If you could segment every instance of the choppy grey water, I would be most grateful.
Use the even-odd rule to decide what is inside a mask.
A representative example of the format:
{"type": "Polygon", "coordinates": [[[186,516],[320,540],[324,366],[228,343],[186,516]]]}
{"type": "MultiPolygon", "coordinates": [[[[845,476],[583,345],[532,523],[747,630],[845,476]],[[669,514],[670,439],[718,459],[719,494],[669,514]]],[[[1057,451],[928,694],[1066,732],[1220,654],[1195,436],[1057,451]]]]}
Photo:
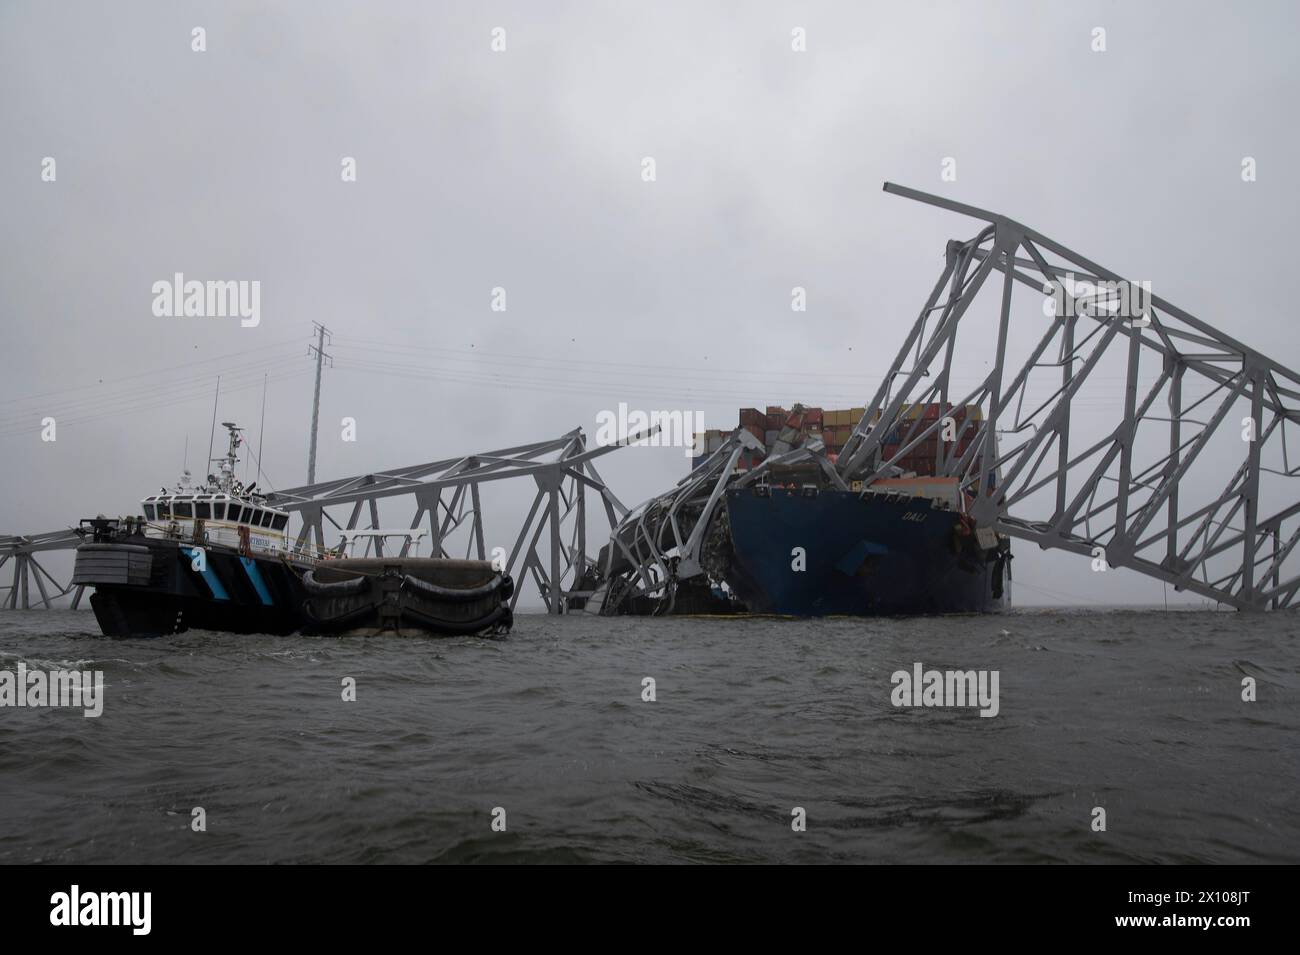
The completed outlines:
{"type": "Polygon", "coordinates": [[[104,712],[97,720],[68,709],[0,709],[0,862],[131,863],[390,862],[1300,862],[1300,647],[1295,616],[1218,613],[1023,611],[996,616],[824,621],[519,617],[514,634],[502,639],[284,638],[192,632],[161,640],[106,640],[87,612],[0,612],[0,667],[102,669],[106,680],[104,712]],[[983,719],[973,710],[894,708],[890,675],[919,661],[928,668],[1000,670],[1000,713],[983,719]],[[193,807],[204,807],[208,831],[191,831],[193,807]],[[1257,680],[1257,703],[1240,699],[1246,676],[1257,680]],[[806,809],[807,831],[792,831],[792,808],[806,809]],[[1106,809],[1107,832],[1090,828],[1095,806],[1106,809]],[[506,832],[491,830],[493,808],[505,809],[506,832]],[[656,679],[656,701],[641,700],[646,676],[656,679]],[[341,700],[346,677],[356,679],[356,702],[341,700]]]}

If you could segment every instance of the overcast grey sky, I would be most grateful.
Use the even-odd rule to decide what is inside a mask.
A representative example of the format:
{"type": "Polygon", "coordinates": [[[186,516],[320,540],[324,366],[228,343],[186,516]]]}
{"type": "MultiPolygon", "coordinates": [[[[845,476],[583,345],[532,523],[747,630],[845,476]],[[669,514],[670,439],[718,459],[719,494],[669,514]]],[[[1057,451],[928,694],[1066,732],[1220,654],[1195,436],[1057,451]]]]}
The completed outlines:
{"type": "MultiPolygon", "coordinates": [[[[634,407],[698,410],[708,427],[734,427],[737,407],[802,401],[837,408],[865,402],[938,274],[945,240],[974,234],[972,222],[880,192],[887,179],[1009,214],[1121,273],[1152,280],[1159,294],[1292,367],[1300,366],[1291,290],[1294,223],[1300,218],[1295,4],[1159,3],[43,3],[2,0],[0,29],[0,533],[51,530],[96,512],[136,512],[139,498],[178,478],[188,435],[190,469],[203,474],[216,373],[224,374],[220,416],[257,429],[264,372],[269,376],[264,463],[273,487],[304,483],[312,382],[306,350],[314,319],[334,331],[336,366],[324,373],[318,476],[323,479],[537,440],[581,426],[594,436],[597,413],[625,401],[634,407]],[[174,275],[261,282],[261,322],[154,316],[151,286],[174,275]],[[808,312],[790,312],[791,287],[807,288],[808,312]],[[358,441],[340,441],[342,417],[357,419],[358,441]],[[57,441],[41,441],[40,420],[57,418],[57,441]],[[491,311],[491,289],[506,288],[508,311],[491,311]],[[356,158],[357,181],[341,181],[342,158],[356,158]],[[1244,156],[1257,160],[1258,181],[1242,182],[1244,156]],[[940,180],[943,158],[956,159],[957,181],[940,180]],[[807,51],[791,50],[793,28],[806,29],[807,51]],[[657,181],[642,181],[645,156],[655,158],[657,181]],[[505,29],[506,51],[491,50],[493,28],[505,29]],[[1106,51],[1092,50],[1094,27],[1106,29],[1106,51]],[[192,50],[194,27],[206,31],[206,51],[192,50]],[[55,158],[56,180],[42,180],[44,158],[55,158]]],[[[1161,602],[1162,584],[1123,574],[1088,575],[1087,561],[1018,547],[1016,602],[1161,602]]],[[[632,448],[601,459],[601,471],[628,505],[668,487],[686,467],[680,449],[632,448]]],[[[524,489],[500,507],[526,506],[524,489]]]]}

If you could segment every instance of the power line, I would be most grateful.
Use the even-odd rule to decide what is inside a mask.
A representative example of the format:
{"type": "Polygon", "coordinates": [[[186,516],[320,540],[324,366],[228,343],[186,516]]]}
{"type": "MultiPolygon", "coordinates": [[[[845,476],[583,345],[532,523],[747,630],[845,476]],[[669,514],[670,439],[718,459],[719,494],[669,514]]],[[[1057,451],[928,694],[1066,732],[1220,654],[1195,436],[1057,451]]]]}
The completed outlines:
{"type": "MultiPolygon", "coordinates": [[[[553,364],[589,368],[593,366],[612,369],[643,369],[666,375],[687,371],[675,377],[694,378],[704,376],[714,380],[723,375],[768,380],[775,378],[808,378],[818,380],[843,379],[852,382],[862,381],[874,388],[885,372],[842,373],[820,370],[806,371],[712,368],[700,367],[696,374],[679,364],[636,363],[605,359],[591,360],[505,353],[473,347],[468,349],[443,346],[429,346],[345,337],[333,338],[336,348],[406,355],[414,351],[432,352],[449,356],[447,360],[469,361],[485,363],[539,365],[553,364]]],[[[1104,376],[1093,373],[1088,380],[1120,381],[1125,379],[1124,375],[1104,376]]],[[[952,379],[973,382],[983,380],[983,376],[952,379]]]]}
{"type": "MultiPolygon", "coordinates": [[[[635,374],[621,376],[617,379],[577,378],[570,372],[562,378],[504,373],[429,365],[417,365],[358,358],[341,358],[337,366],[341,370],[350,370],[423,380],[485,385],[498,389],[515,389],[557,393],[596,395],[606,398],[611,394],[651,394],[659,401],[670,395],[680,399],[707,401],[736,401],[738,389],[761,386],[756,382],[731,385],[725,382],[713,383],[721,387],[703,385],[681,386],[654,380],[638,382],[635,374]]],[[[825,401],[833,400],[850,406],[865,401],[865,391],[827,390],[824,383],[801,384],[782,382],[765,386],[770,393],[778,389],[785,394],[802,391],[805,402],[814,395],[825,401]]],[[[1076,395],[1074,400],[1081,410],[1114,402],[1086,394],[1076,395]]],[[[1053,382],[1050,393],[1060,388],[1053,382]]]]}
{"type": "MultiPolygon", "coordinates": [[[[54,416],[75,414],[84,408],[100,409],[107,405],[118,404],[161,395],[170,395],[199,383],[207,391],[216,374],[197,376],[189,375],[177,380],[156,376],[151,383],[116,392],[110,389],[101,394],[44,403],[39,408],[26,408],[10,410],[0,415],[0,427],[6,423],[26,420],[30,415],[37,412],[54,416]]],[[[282,366],[285,360],[277,357],[258,361],[234,371],[222,371],[223,377],[234,379],[259,376],[264,370],[282,366]]],[[[24,401],[36,401],[29,398],[24,401]]]]}
{"type": "MultiPolygon", "coordinates": [[[[290,339],[266,344],[258,347],[193,361],[169,366],[172,371],[218,361],[223,361],[236,356],[256,352],[264,352],[296,343],[298,339],[290,339]]],[[[102,382],[72,386],[54,391],[3,399],[0,404],[6,404],[32,400],[101,386],[102,382]]],[[[156,379],[160,373],[166,375],[156,367],[138,374],[125,376],[108,383],[108,387],[113,387],[117,383],[144,378],[156,379]]]]}
{"type": "MultiPolygon", "coordinates": [[[[189,379],[183,382],[166,382],[154,387],[116,395],[104,395],[96,398],[9,413],[0,416],[0,427],[11,427],[24,424],[35,414],[63,417],[72,416],[87,412],[129,409],[135,406],[149,406],[197,391],[206,394],[211,388],[216,375],[189,379]]],[[[256,380],[265,370],[260,366],[223,374],[223,379],[230,381],[243,381],[256,380]]],[[[278,361],[274,367],[283,365],[278,361]]]]}
{"type": "MultiPolygon", "coordinates": [[[[205,383],[201,390],[170,395],[124,408],[115,408],[100,412],[60,419],[59,424],[63,426],[83,423],[122,416],[161,407],[172,407],[206,399],[210,396],[205,383]]],[[[15,427],[0,431],[0,437],[12,436],[41,430],[40,424],[15,427]]],[[[301,377],[309,373],[304,369],[275,376],[271,376],[268,380],[273,383],[301,377]]],[[[228,393],[244,391],[257,386],[261,382],[253,381],[224,389],[228,393]]]]}

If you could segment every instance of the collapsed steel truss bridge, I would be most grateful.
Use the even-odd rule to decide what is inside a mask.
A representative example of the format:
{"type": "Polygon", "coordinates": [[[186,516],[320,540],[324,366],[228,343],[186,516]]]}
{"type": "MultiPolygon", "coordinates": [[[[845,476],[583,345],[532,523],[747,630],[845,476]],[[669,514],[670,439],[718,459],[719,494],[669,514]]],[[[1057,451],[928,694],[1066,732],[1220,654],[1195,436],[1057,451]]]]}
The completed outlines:
{"type": "Polygon", "coordinates": [[[984,221],[975,238],[948,243],[944,270],[836,464],[841,475],[871,482],[932,434],[972,429],[973,439],[959,458],[953,440],[938,444],[936,473],[955,477],[973,497],[976,520],[1014,538],[1090,556],[1098,569],[1123,566],[1240,610],[1290,606],[1300,582],[1292,555],[1300,538],[1300,511],[1287,444],[1288,431],[1300,423],[1300,375],[1161,298],[1010,218],[888,183],[885,191],[984,221]],[[956,386],[958,368],[971,368],[970,355],[958,356],[958,333],[964,323],[994,342],[986,372],[965,395],[956,386]],[[927,421],[906,417],[905,405],[980,406],[983,420],[927,421]],[[972,306],[994,271],[1001,275],[998,305],[981,327],[972,306]],[[1107,388],[1101,367],[1113,368],[1123,386],[1107,388]],[[901,443],[887,461],[880,451],[889,434],[901,443]]]}
{"type": "MultiPolygon", "coordinates": [[[[1121,566],[1240,610],[1290,607],[1300,587],[1300,514],[1287,433],[1300,422],[1300,375],[1155,295],[1130,294],[1143,288],[1008,217],[886,182],[884,190],[983,222],[974,238],[947,243],[943,271],[839,457],[833,461],[815,438],[738,474],[740,455],[763,448],[740,428],[676,487],[629,512],[592,466],[595,458],[635,439],[589,450],[580,428],[548,441],[274,492],[270,503],[301,514],[297,547],[327,548],[324,523],[354,531],[366,510],[370,529],[379,530],[378,500],[407,495],[414,503],[413,530],[427,519],[434,553],[450,557],[451,537],[464,527],[465,555],[488,559],[480,495],[482,484],[513,478],[534,480],[537,494],[504,564],[507,572],[533,578],[550,613],[563,613],[595,597],[606,611],[635,592],[670,610],[676,582],[709,574],[706,541],[726,487],[756,482],[774,465],[813,461],[830,487],[873,494],[873,481],[900,474],[900,462],[917,449],[935,449],[934,474],[955,480],[970,497],[974,520],[1007,536],[1090,557],[1096,570],[1121,566]],[[599,562],[587,554],[587,491],[595,492],[612,533],[599,562]],[[934,404],[945,410],[979,408],[979,412],[916,417],[914,409],[934,404]],[[980,344],[991,350],[975,378],[968,377],[980,344]],[[979,295],[995,272],[1001,276],[999,296],[979,295]],[[328,508],[351,506],[345,524],[330,515],[328,508]],[[538,545],[548,531],[547,560],[538,545]]],[[[35,578],[44,606],[68,592],[36,561],[36,552],[75,547],[80,538],[71,530],[0,539],[0,566],[15,561],[13,581],[0,607],[29,607],[28,576],[35,578]]],[[[381,556],[382,538],[370,539],[381,556]]]]}
{"type": "MultiPolygon", "coordinates": [[[[268,504],[299,514],[303,523],[296,542],[298,549],[327,549],[325,522],[341,532],[356,530],[367,518],[369,529],[380,530],[379,500],[407,496],[414,508],[409,527],[416,530],[427,519],[432,556],[492,559],[495,548],[486,545],[481,490],[483,484],[513,479],[534,481],[536,489],[532,504],[508,554],[497,555],[505,571],[520,581],[532,577],[549,613],[558,614],[588,599],[596,562],[587,553],[588,493],[593,492],[611,529],[627,510],[596,472],[593,460],[622,446],[627,442],[588,449],[582,429],[575,429],[555,439],[268,493],[268,504]],[[343,524],[329,513],[330,508],[350,506],[350,513],[343,524]],[[544,530],[550,546],[538,549],[544,530]]],[[[368,540],[376,556],[384,556],[382,537],[368,540]]],[[[405,539],[397,556],[406,556],[412,541],[405,539]]],[[[512,610],[523,588],[517,585],[511,601],[512,610]]]]}
{"type": "Polygon", "coordinates": [[[44,552],[75,549],[83,540],[72,528],[56,531],[27,535],[0,535],[0,568],[13,561],[11,583],[0,586],[0,594],[7,590],[7,595],[0,596],[0,607],[7,609],[31,609],[30,584],[35,581],[42,607],[49,610],[53,605],[53,601],[75,590],[71,606],[76,610],[84,592],[84,585],[60,584],[34,555],[44,552]],[[47,580],[51,589],[45,588],[47,580]]]}
{"type": "Polygon", "coordinates": [[[909,454],[935,452],[933,474],[956,480],[972,500],[970,512],[980,525],[1014,538],[1089,556],[1096,571],[1122,566],[1237,609],[1288,608],[1300,587],[1300,571],[1292,557],[1300,538],[1300,512],[1287,445],[1288,430],[1300,423],[1300,376],[1154,294],[1010,218],[886,182],[884,190],[985,222],[975,238],[948,242],[943,272],[841,453],[832,461],[817,438],[737,473],[740,455],[763,448],[741,428],[674,488],[631,511],[617,528],[601,564],[614,580],[603,608],[612,613],[632,595],[647,599],[661,612],[670,612],[680,582],[709,573],[708,533],[725,490],[759,481],[775,466],[813,462],[828,487],[879,494],[872,482],[899,475],[909,454]],[[984,316],[972,307],[991,274],[1001,274],[1001,296],[984,316]],[[918,405],[954,411],[935,418],[916,415],[918,405]],[[981,369],[966,394],[957,385],[973,366],[981,369]],[[983,371],[974,355],[981,343],[990,346],[983,371]],[[959,351],[958,334],[964,323],[968,332],[959,351]]]}
{"type": "MultiPolygon", "coordinates": [[[[305,552],[328,550],[335,542],[326,540],[326,524],[343,533],[362,528],[380,530],[379,501],[388,498],[408,498],[414,509],[408,526],[414,530],[427,520],[432,556],[495,559],[519,581],[510,606],[517,605],[525,579],[533,579],[549,613],[558,613],[584,605],[596,576],[594,559],[587,555],[588,494],[601,506],[597,516],[612,529],[627,510],[595,471],[594,460],[652,432],[615,444],[589,449],[581,428],[550,440],[282,490],[267,494],[268,503],[299,515],[302,523],[294,549],[305,552]],[[531,507],[509,550],[488,545],[481,491],[483,484],[511,480],[532,482],[536,488],[531,507]],[[351,507],[342,522],[331,514],[331,509],[351,507]]],[[[84,540],[75,529],[40,534],[0,537],[0,567],[14,561],[13,584],[0,588],[0,607],[30,609],[29,580],[34,580],[41,596],[39,607],[52,608],[53,601],[75,590],[72,608],[77,608],[84,587],[59,584],[34,556],[37,552],[74,549],[84,540]]],[[[367,537],[365,552],[384,557],[383,537],[367,537]]],[[[407,537],[396,555],[406,557],[412,541],[407,537]]],[[[509,527],[503,516],[493,534],[509,527]]]]}

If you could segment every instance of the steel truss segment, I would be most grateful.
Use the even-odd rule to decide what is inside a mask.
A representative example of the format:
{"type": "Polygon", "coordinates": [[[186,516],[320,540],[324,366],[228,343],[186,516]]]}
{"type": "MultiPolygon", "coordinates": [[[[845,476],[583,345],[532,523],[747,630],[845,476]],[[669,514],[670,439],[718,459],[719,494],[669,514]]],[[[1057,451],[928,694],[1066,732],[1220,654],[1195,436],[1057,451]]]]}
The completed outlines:
{"type": "Polygon", "coordinates": [[[979,220],[981,225],[973,239],[948,241],[943,270],[834,468],[842,482],[872,482],[897,472],[896,463],[940,432],[941,421],[908,419],[908,407],[949,401],[963,361],[959,329],[974,327],[993,348],[975,389],[954,407],[978,407],[978,424],[966,415],[955,443],[940,437],[936,471],[959,480],[976,520],[1012,537],[1102,559],[1104,567],[1123,566],[1240,610],[1290,606],[1300,588],[1300,512],[1288,448],[1288,427],[1300,424],[1300,375],[1164,299],[1012,218],[887,182],[884,191],[979,220]],[[1003,274],[992,308],[972,309],[994,270],[1003,274]],[[1068,306],[1065,314],[1046,316],[1041,305],[1049,293],[1068,306]],[[1136,313],[1100,297],[1123,289],[1136,313]],[[1095,294],[1067,289],[1068,277],[1100,289],[1095,294]],[[1038,293],[1029,309],[1018,299],[1027,287],[1038,293]],[[1027,434],[1001,451],[999,439],[1027,434]],[[884,435],[899,449],[884,458],[884,435]],[[1120,374],[1120,388],[1107,385],[1106,374],[1120,374]],[[1158,425],[1162,438],[1147,434],[1158,425]]]}
{"type": "MultiPolygon", "coordinates": [[[[502,559],[506,573],[517,574],[517,582],[534,579],[548,612],[558,614],[579,607],[593,585],[595,563],[587,554],[587,493],[597,494],[612,528],[626,509],[595,470],[595,459],[655,434],[653,429],[614,444],[589,448],[581,427],[558,438],[272,492],[267,500],[279,508],[298,513],[303,523],[296,539],[300,550],[314,538],[315,547],[325,550],[324,522],[343,528],[327,509],[349,506],[346,529],[353,530],[366,512],[372,529],[380,528],[378,504],[381,499],[404,498],[411,500],[411,529],[428,520],[432,556],[450,557],[454,551],[490,559],[481,489],[489,483],[518,479],[528,480],[534,490],[531,506],[502,559]],[[463,545],[456,536],[464,533],[463,545]]],[[[517,585],[511,600],[513,608],[524,591],[517,585]]],[[[375,539],[375,555],[383,556],[382,541],[375,539]]],[[[410,540],[405,541],[399,556],[409,556],[410,540]]]]}
{"type": "Polygon", "coordinates": [[[649,499],[626,514],[613,530],[600,565],[603,579],[598,595],[602,614],[617,614],[631,602],[647,601],[655,613],[671,613],[679,583],[706,574],[702,558],[704,540],[718,511],[724,491],[762,473],[779,460],[792,460],[810,453],[802,448],[769,459],[741,477],[736,473],[741,454],[763,450],[763,446],[744,429],[737,429],[669,491],[649,499]]]}
{"type": "Polygon", "coordinates": [[[76,608],[84,591],[84,585],[61,584],[40,562],[35,555],[39,553],[74,549],[84,541],[75,529],[67,528],[58,530],[27,535],[0,535],[0,569],[12,562],[12,572],[8,583],[0,584],[0,609],[32,609],[31,583],[35,583],[39,596],[39,609],[53,609],[53,601],[75,591],[72,607],[76,608]]]}

